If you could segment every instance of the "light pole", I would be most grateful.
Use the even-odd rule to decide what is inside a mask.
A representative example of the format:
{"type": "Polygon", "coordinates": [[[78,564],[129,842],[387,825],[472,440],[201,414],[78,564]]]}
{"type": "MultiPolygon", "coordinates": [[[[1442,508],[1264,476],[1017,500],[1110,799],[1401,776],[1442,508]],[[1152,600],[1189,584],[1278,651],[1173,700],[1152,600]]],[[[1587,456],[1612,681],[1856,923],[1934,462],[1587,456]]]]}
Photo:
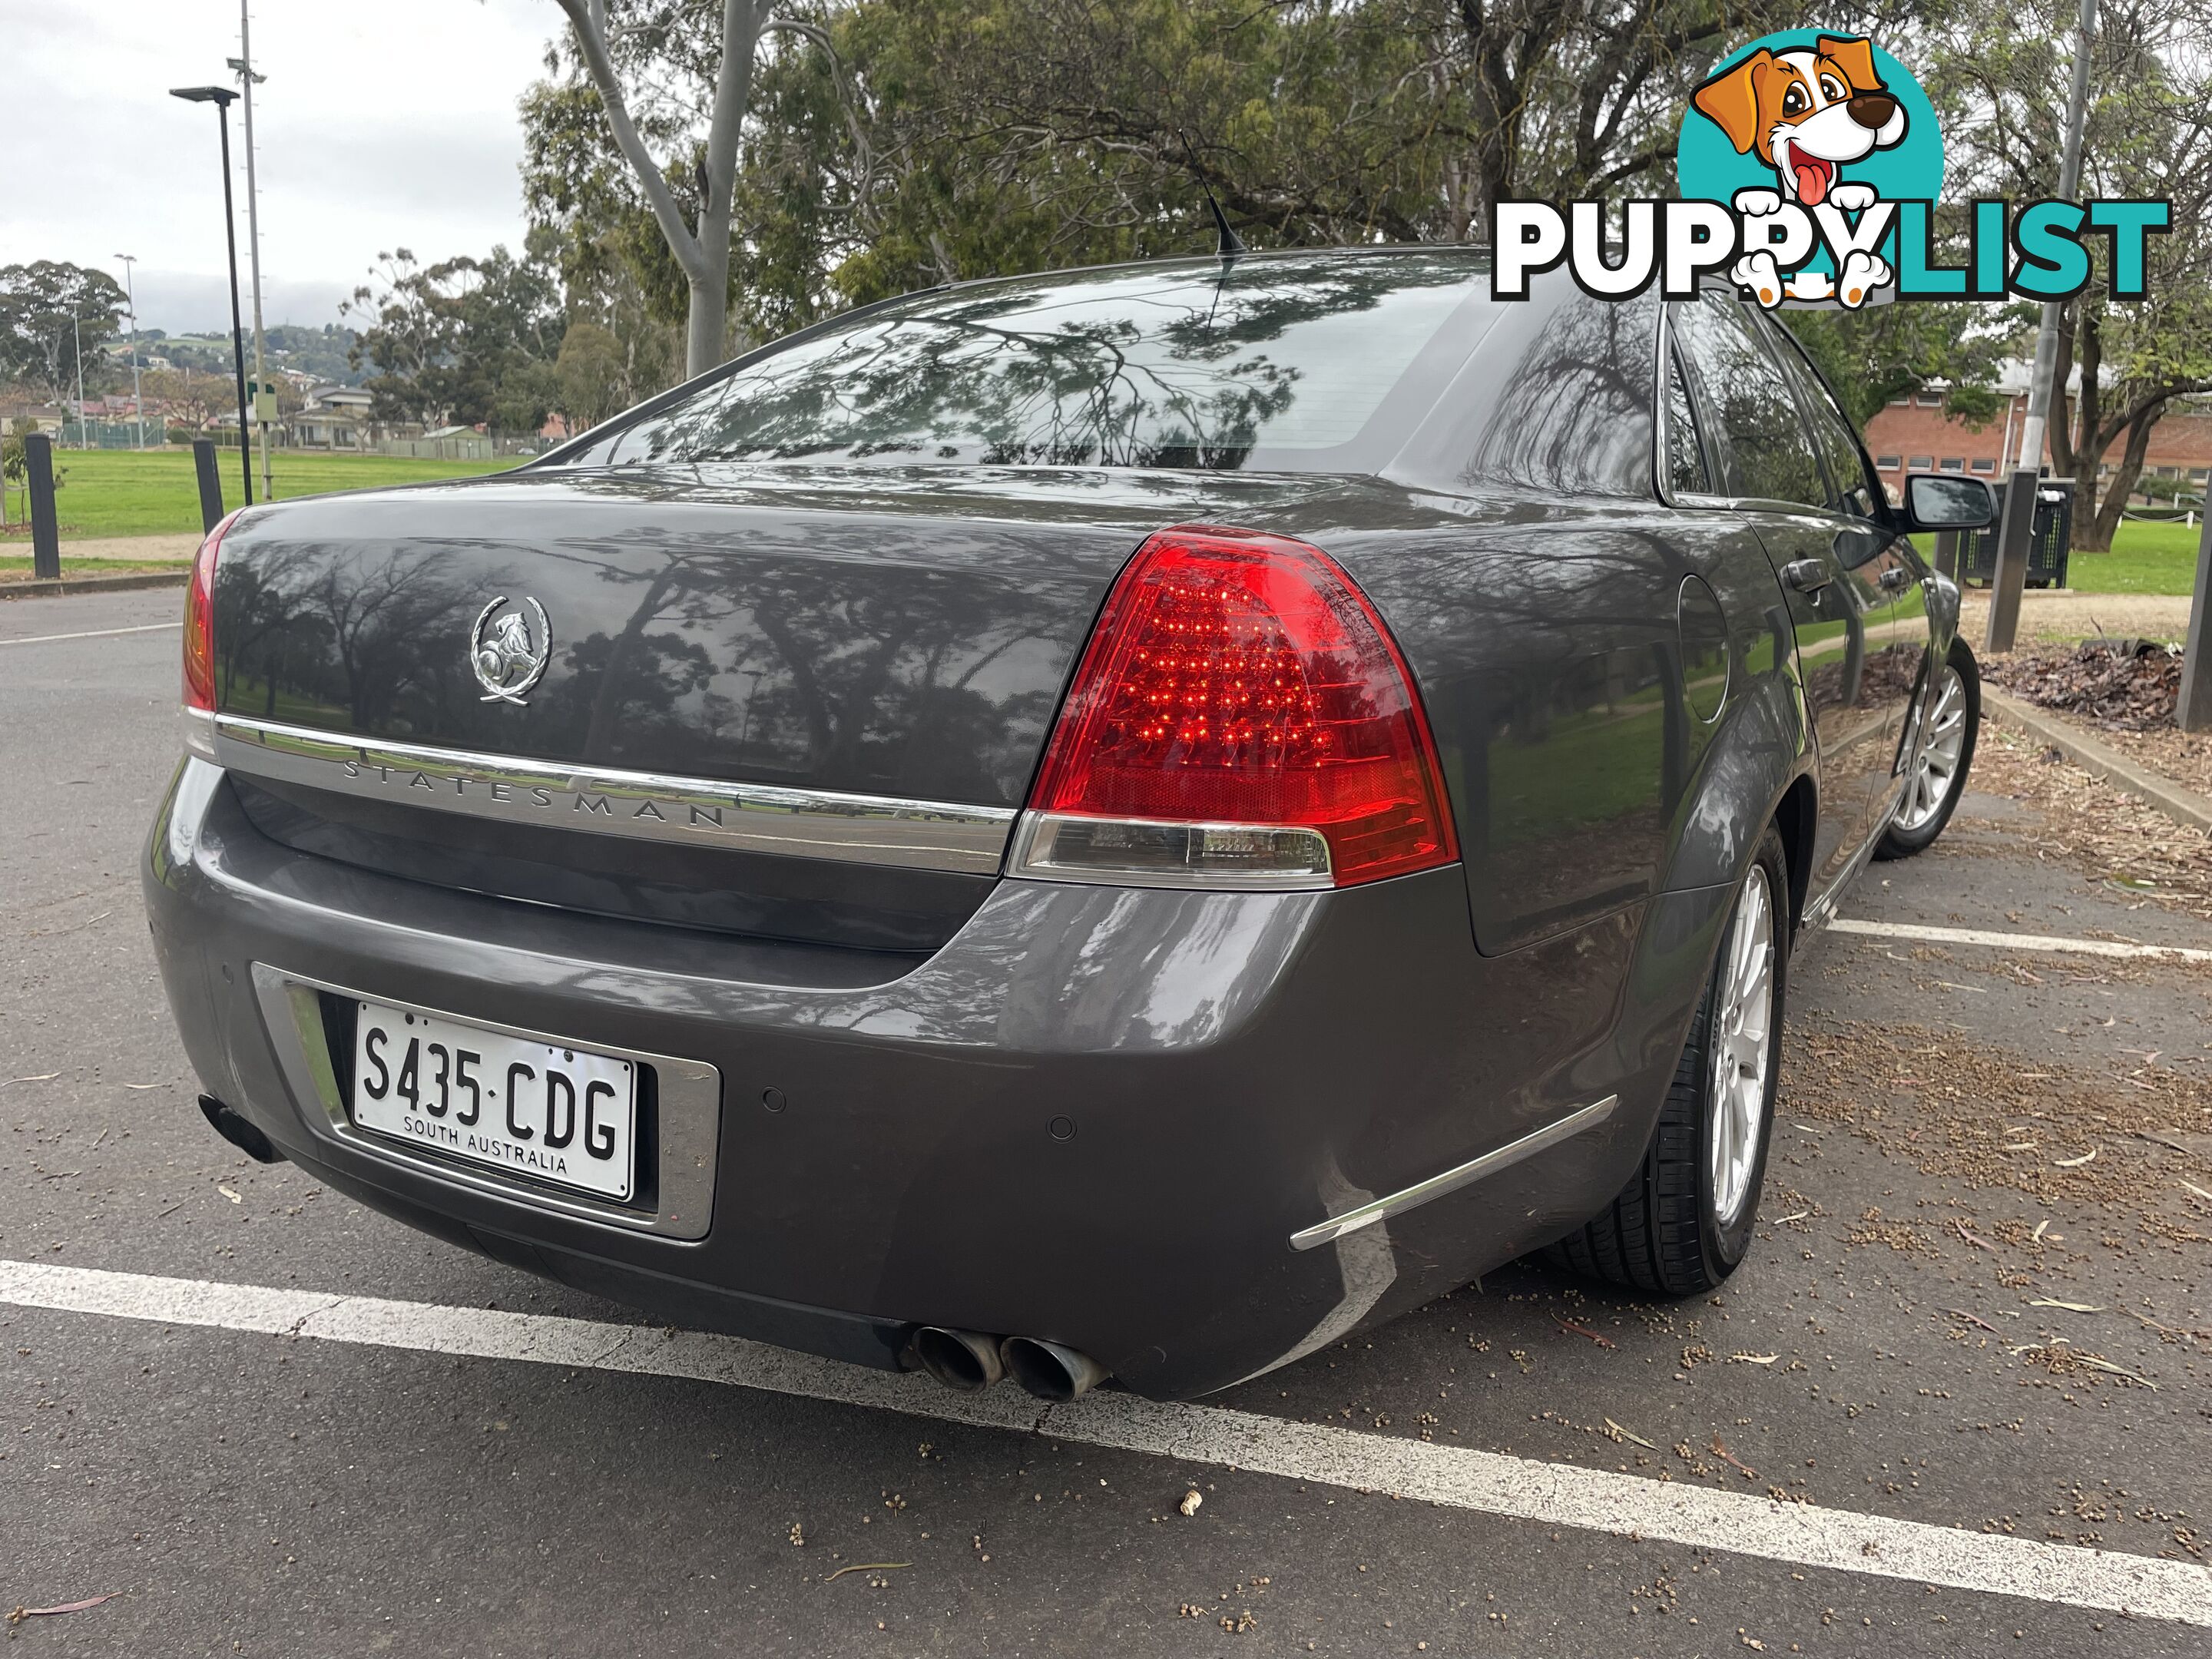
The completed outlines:
{"type": "Polygon", "coordinates": [[[243,331],[240,314],[227,118],[228,106],[239,95],[228,88],[210,86],[172,89],[172,95],[188,101],[213,103],[217,106],[224,194],[226,233],[234,325],[234,355],[240,422],[241,471],[244,486],[244,505],[252,505],[253,495],[251,453],[247,444],[247,406],[244,360],[243,331]]]}
{"type": "Polygon", "coordinates": [[[82,372],[81,312],[73,307],[72,318],[73,349],[76,389],[76,398],[80,429],[80,447],[89,448],[88,428],[86,420],[82,372]]]}
{"type": "MultiPolygon", "coordinates": [[[[2055,381],[2062,377],[2056,361],[2063,302],[2048,300],[2043,304],[2027,405],[2014,469],[2008,483],[1990,585],[1984,647],[1990,654],[2009,651],[2014,647],[2035,515],[2046,428],[2055,381]]],[[[2096,0],[2081,0],[2057,195],[2061,201],[2073,199],[2077,191],[2087,100],[2091,48],[2094,39],[2096,0]]]]}
{"type": "Polygon", "coordinates": [[[137,450],[144,449],[143,405],[140,379],[140,368],[136,337],[135,288],[135,256],[118,253],[113,257],[125,264],[126,272],[126,296],[131,322],[130,341],[133,376],[133,402],[137,427],[136,436],[137,450]]]}
{"type": "MultiPolygon", "coordinates": [[[[267,78],[252,71],[250,43],[249,0],[240,0],[241,29],[241,58],[226,61],[240,79],[243,90],[243,112],[248,203],[249,255],[253,331],[255,402],[257,417],[260,413],[264,398],[273,401],[265,372],[261,276],[258,252],[256,151],[253,126],[253,87],[267,78]]],[[[270,477],[268,422],[258,419],[264,498],[274,499],[270,477]]]]}

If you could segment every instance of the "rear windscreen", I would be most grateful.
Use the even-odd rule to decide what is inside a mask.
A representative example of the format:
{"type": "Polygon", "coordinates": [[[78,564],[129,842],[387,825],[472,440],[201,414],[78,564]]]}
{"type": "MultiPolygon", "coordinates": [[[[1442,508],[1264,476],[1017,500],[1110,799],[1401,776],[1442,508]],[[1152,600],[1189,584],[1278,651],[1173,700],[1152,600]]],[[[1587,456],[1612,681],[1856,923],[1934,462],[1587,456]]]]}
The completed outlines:
{"type": "Polygon", "coordinates": [[[811,459],[955,465],[1237,468],[1253,463],[1293,470],[1356,470],[1364,437],[1409,431],[1489,322],[1487,262],[1458,252],[1291,256],[1060,274],[929,294],[833,325],[756,357],[674,405],[617,422],[569,460],[574,465],[811,459]]]}

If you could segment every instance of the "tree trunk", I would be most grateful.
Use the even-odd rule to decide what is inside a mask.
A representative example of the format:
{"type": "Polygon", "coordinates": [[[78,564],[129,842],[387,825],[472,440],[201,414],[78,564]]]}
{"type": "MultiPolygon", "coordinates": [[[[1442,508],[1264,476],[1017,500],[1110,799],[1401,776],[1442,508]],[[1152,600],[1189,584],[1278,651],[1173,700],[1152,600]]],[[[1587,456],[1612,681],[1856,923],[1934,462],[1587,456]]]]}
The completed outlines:
{"type": "Polygon", "coordinates": [[[2122,514],[2141,471],[2151,432],[2165,410],[2163,401],[2153,404],[2140,411],[2128,427],[2126,442],[2121,459],[2114,470],[2103,502],[2096,510],[2087,537],[2081,533],[2078,507],[2075,545],[2086,551],[2108,551],[2122,514]]]}

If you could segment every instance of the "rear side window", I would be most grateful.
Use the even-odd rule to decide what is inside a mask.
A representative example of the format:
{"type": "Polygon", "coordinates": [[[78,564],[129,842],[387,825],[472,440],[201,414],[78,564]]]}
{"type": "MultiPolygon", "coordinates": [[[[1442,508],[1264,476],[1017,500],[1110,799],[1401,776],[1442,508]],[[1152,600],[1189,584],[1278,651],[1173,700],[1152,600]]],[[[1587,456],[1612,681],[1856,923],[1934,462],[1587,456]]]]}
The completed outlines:
{"type": "Polygon", "coordinates": [[[1686,495],[1714,494],[1678,352],[1668,352],[1666,417],[1669,489],[1674,493],[1686,495]]]}
{"type": "Polygon", "coordinates": [[[1457,368],[1492,315],[1486,259],[1443,252],[1384,257],[1289,256],[1063,273],[930,293],[800,337],[737,368],[673,406],[629,421],[571,459],[576,465],[804,459],[904,464],[1363,471],[1390,430],[1399,441],[1434,399],[1413,408],[1419,389],[1457,368]]]}
{"type": "Polygon", "coordinates": [[[1850,424],[1794,341],[1784,331],[1768,325],[1765,330],[1777,356],[1796,391],[1816,448],[1826,468],[1828,482],[1827,504],[1835,510],[1863,518],[1873,518],[1876,497],[1858,441],[1850,424]]]}
{"type": "Polygon", "coordinates": [[[1827,505],[1828,494],[1791,389],[1735,298],[1707,291],[1694,301],[1674,303],[1671,313],[1675,333],[1704,394],[1705,406],[1717,416],[1728,494],[1819,507],[1827,505]]]}

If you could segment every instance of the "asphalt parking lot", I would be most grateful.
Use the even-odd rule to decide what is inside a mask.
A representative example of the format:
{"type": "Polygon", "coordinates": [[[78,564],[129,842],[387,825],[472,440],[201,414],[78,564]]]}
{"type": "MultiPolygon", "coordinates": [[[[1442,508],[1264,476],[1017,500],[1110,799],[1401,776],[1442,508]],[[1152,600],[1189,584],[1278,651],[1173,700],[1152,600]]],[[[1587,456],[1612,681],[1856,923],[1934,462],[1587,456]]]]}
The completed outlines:
{"type": "Polygon", "coordinates": [[[140,842],[177,753],[175,592],[0,603],[0,1612],[112,1599],[9,1625],[22,1651],[82,1654],[2202,1654],[2212,1646],[2212,957],[2156,957],[2144,946],[2212,952],[2206,883],[2163,823],[2119,811],[2090,846],[2041,759],[1988,737],[1976,794],[1930,855],[1874,868],[1844,911],[1873,931],[1821,934],[1797,959],[1782,1104],[1754,1253],[1723,1295],[1687,1305],[1626,1298],[1526,1263],[1198,1407],[1154,1407],[1110,1392],[1052,1411],[1006,1387],[976,1398],[691,1334],[638,1328],[625,1313],[402,1230],[284,1166],[255,1166],[205,1128],[148,950],[135,866],[140,842]],[[2074,950],[1948,941],[1936,929],[1985,930],[2094,947],[2074,950]],[[2128,835],[2167,848],[2130,864],[2128,835]]]}

